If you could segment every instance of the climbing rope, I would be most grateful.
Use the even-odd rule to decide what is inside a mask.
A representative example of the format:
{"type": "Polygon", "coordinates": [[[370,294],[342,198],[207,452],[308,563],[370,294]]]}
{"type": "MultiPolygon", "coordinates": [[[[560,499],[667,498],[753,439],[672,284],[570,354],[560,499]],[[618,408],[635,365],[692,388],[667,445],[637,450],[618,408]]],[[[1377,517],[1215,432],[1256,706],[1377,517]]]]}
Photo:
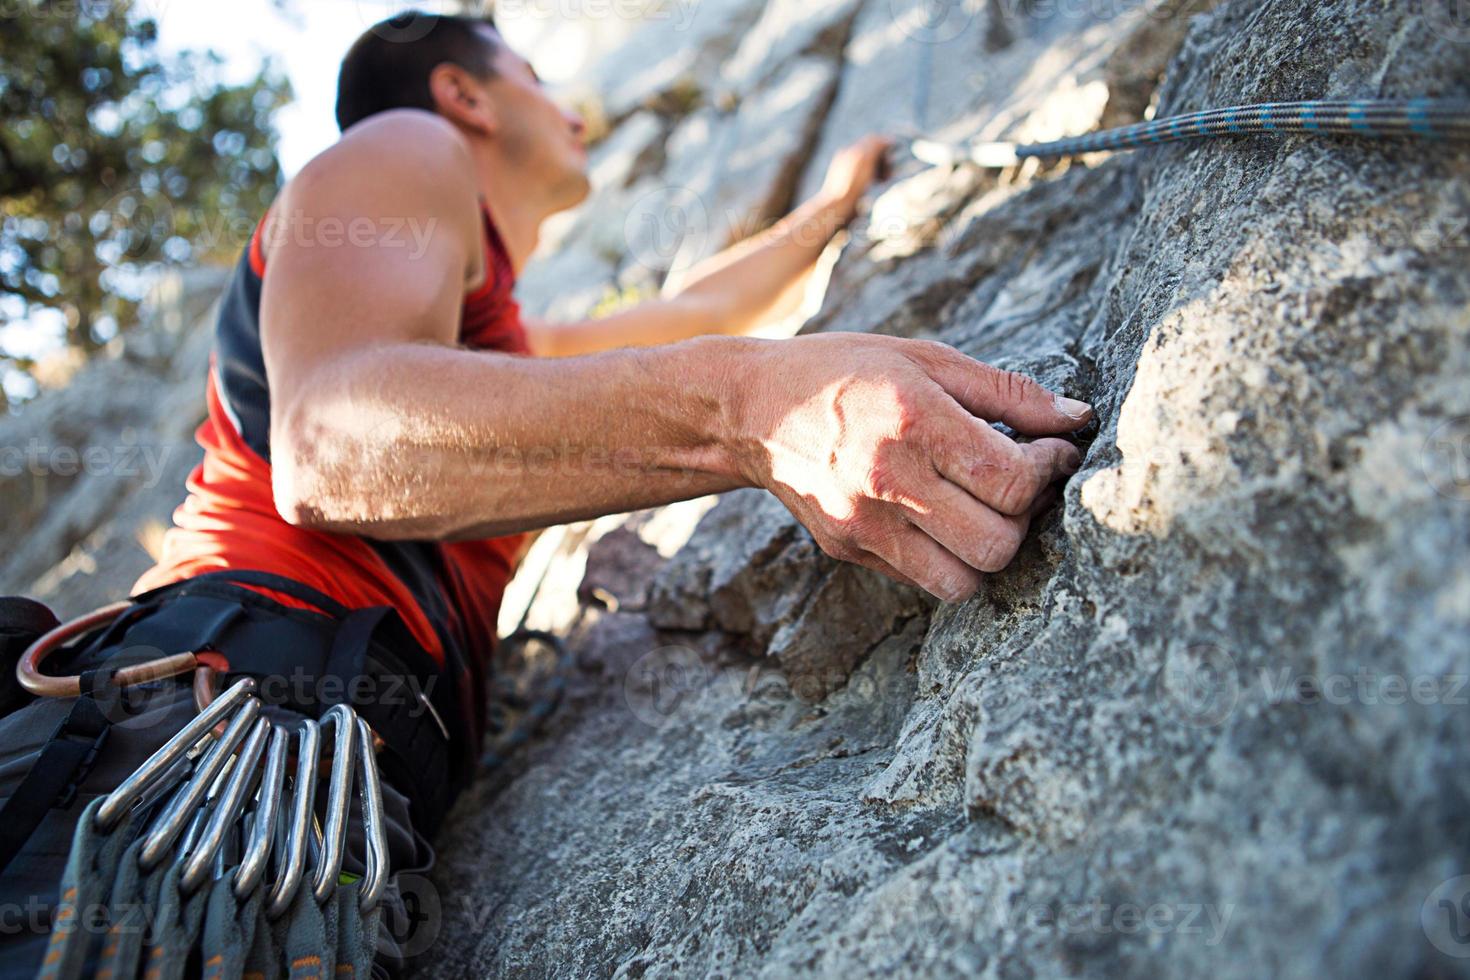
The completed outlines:
{"type": "Polygon", "coordinates": [[[492,737],[481,757],[482,773],[501,767],[514,751],[532,738],[561,704],[570,676],[576,664],[575,654],[560,637],[545,631],[528,629],[522,626],[500,641],[489,709],[492,737]],[[525,649],[535,642],[549,647],[556,659],[550,670],[538,678],[533,678],[527,669],[516,670],[511,667],[509,653],[519,651],[522,664],[526,664],[525,649]],[[537,681],[534,691],[528,693],[525,688],[537,681]]]}
{"type": "Polygon", "coordinates": [[[936,166],[969,163],[990,169],[1011,166],[1026,158],[1062,158],[1103,151],[1127,150],[1175,141],[1246,134],[1285,133],[1357,136],[1367,138],[1405,137],[1453,141],[1470,140],[1470,101],[1417,99],[1409,101],[1362,100],[1350,101],[1311,101],[1249,105],[1206,110],[1050,142],[1027,144],[996,142],[957,145],[917,139],[911,143],[911,151],[916,158],[936,166]]]}

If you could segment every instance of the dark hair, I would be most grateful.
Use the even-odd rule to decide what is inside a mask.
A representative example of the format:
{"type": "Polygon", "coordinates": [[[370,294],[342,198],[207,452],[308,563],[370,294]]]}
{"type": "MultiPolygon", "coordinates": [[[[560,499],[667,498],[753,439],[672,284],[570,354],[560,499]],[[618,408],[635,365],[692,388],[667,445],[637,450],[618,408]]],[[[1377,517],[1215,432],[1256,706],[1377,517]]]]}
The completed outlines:
{"type": "Polygon", "coordinates": [[[399,108],[435,109],[428,84],[432,71],[441,64],[452,63],[482,78],[493,77],[496,47],[485,39],[482,27],[495,28],[493,18],[426,14],[418,11],[407,11],[374,25],[355,42],[343,60],[339,75],[336,115],[339,128],[345,130],[356,123],[378,113],[399,108]]]}

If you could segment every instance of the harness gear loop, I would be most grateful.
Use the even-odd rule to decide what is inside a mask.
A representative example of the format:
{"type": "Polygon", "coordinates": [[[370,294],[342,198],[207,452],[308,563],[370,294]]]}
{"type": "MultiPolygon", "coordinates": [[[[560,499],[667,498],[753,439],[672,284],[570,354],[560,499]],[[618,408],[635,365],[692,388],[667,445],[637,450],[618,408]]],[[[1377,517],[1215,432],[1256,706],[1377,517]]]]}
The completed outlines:
{"type": "MultiPolygon", "coordinates": [[[[79,697],[82,692],[80,675],[60,676],[44,674],[40,668],[47,656],[71,640],[113,622],[120,615],[134,606],[130,599],[107,605],[56,627],[40,637],[24,652],[16,667],[17,680],[26,690],[37,696],[58,698],[79,697]]],[[[168,655],[118,669],[112,683],[121,688],[163,679],[185,673],[196,666],[197,660],[192,651],[168,655]]]]}

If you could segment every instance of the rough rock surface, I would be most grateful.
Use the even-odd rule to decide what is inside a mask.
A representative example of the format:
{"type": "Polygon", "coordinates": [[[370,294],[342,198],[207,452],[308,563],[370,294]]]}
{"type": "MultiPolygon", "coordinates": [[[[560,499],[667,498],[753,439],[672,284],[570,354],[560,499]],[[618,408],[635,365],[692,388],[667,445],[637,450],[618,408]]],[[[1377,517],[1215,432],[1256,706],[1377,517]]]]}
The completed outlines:
{"type": "MultiPolygon", "coordinates": [[[[1470,476],[1470,152],[1460,147],[1286,138],[1220,141],[990,174],[904,167],[850,238],[808,328],[935,337],[1096,405],[1083,467],[1012,565],[965,605],[944,605],[825,558],[775,499],[754,491],[556,531],[529,556],[508,621],[564,630],[580,658],[565,704],[545,733],[457,806],[429,877],[411,879],[421,976],[1470,976],[1470,844],[1463,756],[1470,739],[1470,476]]],[[[700,57],[674,52],[667,23],[627,37],[601,71],[620,80],[607,113],[614,130],[595,152],[603,194],[548,235],[549,266],[522,283],[528,309],[584,312],[609,290],[657,284],[694,228],[656,197],[676,182],[753,220],[816,186],[831,151],[867,129],[918,126],[946,138],[1049,138],[1133,119],[1230,103],[1316,97],[1470,96],[1470,34],[1448,0],[1252,0],[1086,3],[1044,0],[720,2],[687,35],[700,57]],[[739,185],[709,179],[723,130],[763,104],[813,129],[742,169],[739,185]],[[626,72],[637,46],[669,56],[676,76],[626,72]],[[814,79],[805,104],[784,104],[770,93],[803,70],[814,79]]],[[[15,589],[93,538],[130,541],[129,512],[109,506],[9,552],[5,580],[15,589]]],[[[36,530],[62,521],[11,497],[5,507],[36,530]]],[[[99,585],[84,575],[85,588],[47,587],[65,604],[99,585]]],[[[142,393],[110,417],[142,417],[142,393]]]]}
{"type": "MultiPolygon", "coordinates": [[[[1470,863],[1464,825],[1470,609],[1470,502],[1463,467],[1470,406],[1470,181],[1467,151],[1302,138],[1190,145],[998,175],[903,171],[846,249],[812,328],[937,337],[1097,405],[1085,465],[1014,564],[963,606],[942,606],[823,557],[779,504],[754,490],[726,496],[669,562],[631,533],[601,536],[587,559],[599,582],[570,621],[583,666],[547,737],[458,807],[432,880],[428,975],[790,976],[1423,976],[1467,973],[1447,923],[1470,863]]],[[[870,126],[909,123],[916,61],[931,60],[930,128],[953,135],[1047,137],[1138,117],[1240,102],[1312,97],[1470,95],[1470,49],[1436,7],[1357,0],[1098,5],[1001,3],[951,6],[970,20],[927,55],[894,19],[902,5],[871,0],[856,10],[836,94],[799,182],[809,191],[832,149],[870,126]]],[[[663,172],[709,165],[681,146],[663,172]]]]}

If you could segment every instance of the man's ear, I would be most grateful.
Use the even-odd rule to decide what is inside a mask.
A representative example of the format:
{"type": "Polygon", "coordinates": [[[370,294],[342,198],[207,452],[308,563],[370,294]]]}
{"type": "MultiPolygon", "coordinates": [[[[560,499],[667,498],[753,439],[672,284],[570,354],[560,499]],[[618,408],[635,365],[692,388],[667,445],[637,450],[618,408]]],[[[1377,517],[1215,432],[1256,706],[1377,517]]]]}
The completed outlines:
{"type": "Polygon", "coordinates": [[[450,63],[443,63],[434,68],[428,79],[431,97],[438,113],[466,128],[484,135],[493,135],[499,125],[493,105],[483,82],[461,66],[450,63]]]}

